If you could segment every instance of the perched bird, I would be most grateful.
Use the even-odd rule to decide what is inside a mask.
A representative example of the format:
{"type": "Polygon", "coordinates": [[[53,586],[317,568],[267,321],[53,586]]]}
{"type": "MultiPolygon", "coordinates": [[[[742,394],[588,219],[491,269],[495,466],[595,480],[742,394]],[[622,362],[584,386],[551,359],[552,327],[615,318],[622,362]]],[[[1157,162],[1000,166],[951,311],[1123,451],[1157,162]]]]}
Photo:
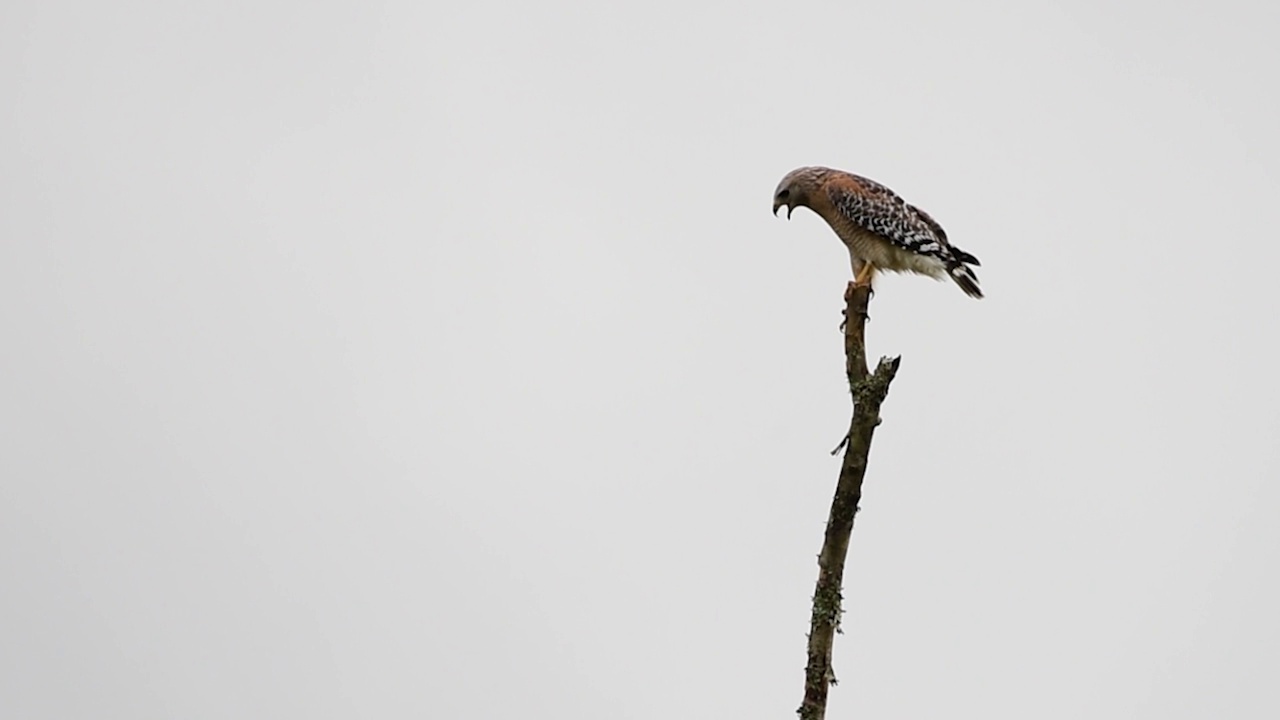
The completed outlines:
{"type": "Polygon", "coordinates": [[[846,172],[823,167],[803,167],[792,171],[781,180],[774,194],[773,211],[775,215],[780,207],[786,206],[788,220],[795,207],[807,207],[824,219],[849,250],[855,282],[869,284],[877,270],[920,273],[939,279],[948,275],[968,295],[975,298],[983,297],[977,278],[970,266],[980,266],[977,257],[951,246],[942,227],[924,211],[907,203],[890,189],[870,179],[846,172]]]}

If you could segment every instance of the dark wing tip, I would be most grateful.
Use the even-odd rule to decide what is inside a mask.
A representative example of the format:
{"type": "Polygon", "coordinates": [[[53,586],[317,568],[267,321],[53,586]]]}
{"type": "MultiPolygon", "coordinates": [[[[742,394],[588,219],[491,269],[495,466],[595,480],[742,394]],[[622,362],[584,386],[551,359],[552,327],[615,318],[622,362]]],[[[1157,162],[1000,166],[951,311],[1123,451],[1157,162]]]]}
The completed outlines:
{"type": "Polygon", "coordinates": [[[981,266],[980,261],[973,255],[952,246],[951,249],[953,254],[956,259],[963,263],[975,266],[981,266]]]}

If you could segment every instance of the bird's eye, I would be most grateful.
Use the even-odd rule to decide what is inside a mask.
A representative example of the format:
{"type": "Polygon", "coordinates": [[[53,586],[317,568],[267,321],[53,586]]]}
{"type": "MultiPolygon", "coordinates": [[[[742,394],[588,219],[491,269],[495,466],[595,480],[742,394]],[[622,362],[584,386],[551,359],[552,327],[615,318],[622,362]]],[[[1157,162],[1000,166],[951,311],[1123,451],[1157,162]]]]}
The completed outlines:
{"type": "Polygon", "coordinates": [[[783,200],[787,200],[789,196],[789,189],[783,189],[777,194],[778,199],[783,200]]]}

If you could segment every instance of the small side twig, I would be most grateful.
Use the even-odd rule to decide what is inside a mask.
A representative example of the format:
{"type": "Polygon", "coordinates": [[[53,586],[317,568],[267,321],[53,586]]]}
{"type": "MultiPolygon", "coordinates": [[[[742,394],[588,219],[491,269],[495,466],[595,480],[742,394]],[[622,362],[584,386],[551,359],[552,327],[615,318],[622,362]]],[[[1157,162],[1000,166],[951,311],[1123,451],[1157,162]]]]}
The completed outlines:
{"type": "Polygon", "coordinates": [[[837,683],[831,664],[834,636],[839,630],[842,613],[842,580],[854,519],[858,509],[872,436],[880,421],[879,410],[898,369],[900,358],[881,358],[874,372],[867,370],[865,347],[865,327],[871,291],[870,286],[850,283],[845,295],[846,302],[844,332],[847,377],[854,406],[849,432],[833,453],[843,448],[845,452],[831,508],[819,562],[819,573],[814,592],[808,646],[804,699],[798,711],[801,720],[824,720],[829,687],[837,683]]]}
{"type": "Polygon", "coordinates": [[[842,439],[839,443],[830,453],[833,456],[837,455],[844,447],[846,447],[850,439],[849,433],[846,433],[842,439]]]}

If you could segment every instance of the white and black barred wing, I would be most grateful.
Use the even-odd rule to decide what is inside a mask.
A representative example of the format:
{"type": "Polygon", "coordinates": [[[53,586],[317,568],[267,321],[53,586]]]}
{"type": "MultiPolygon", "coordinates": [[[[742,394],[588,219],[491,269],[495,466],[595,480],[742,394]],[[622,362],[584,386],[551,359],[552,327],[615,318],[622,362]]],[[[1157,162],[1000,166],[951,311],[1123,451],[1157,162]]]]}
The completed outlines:
{"type": "Polygon", "coordinates": [[[933,275],[932,270],[943,270],[969,295],[976,298],[983,297],[976,277],[969,265],[980,266],[976,257],[951,246],[941,225],[924,211],[909,204],[887,187],[861,176],[849,174],[846,182],[828,182],[827,189],[829,199],[846,221],[886,242],[900,253],[891,253],[889,257],[869,258],[887,270],[920,272],[933,275]]]}

